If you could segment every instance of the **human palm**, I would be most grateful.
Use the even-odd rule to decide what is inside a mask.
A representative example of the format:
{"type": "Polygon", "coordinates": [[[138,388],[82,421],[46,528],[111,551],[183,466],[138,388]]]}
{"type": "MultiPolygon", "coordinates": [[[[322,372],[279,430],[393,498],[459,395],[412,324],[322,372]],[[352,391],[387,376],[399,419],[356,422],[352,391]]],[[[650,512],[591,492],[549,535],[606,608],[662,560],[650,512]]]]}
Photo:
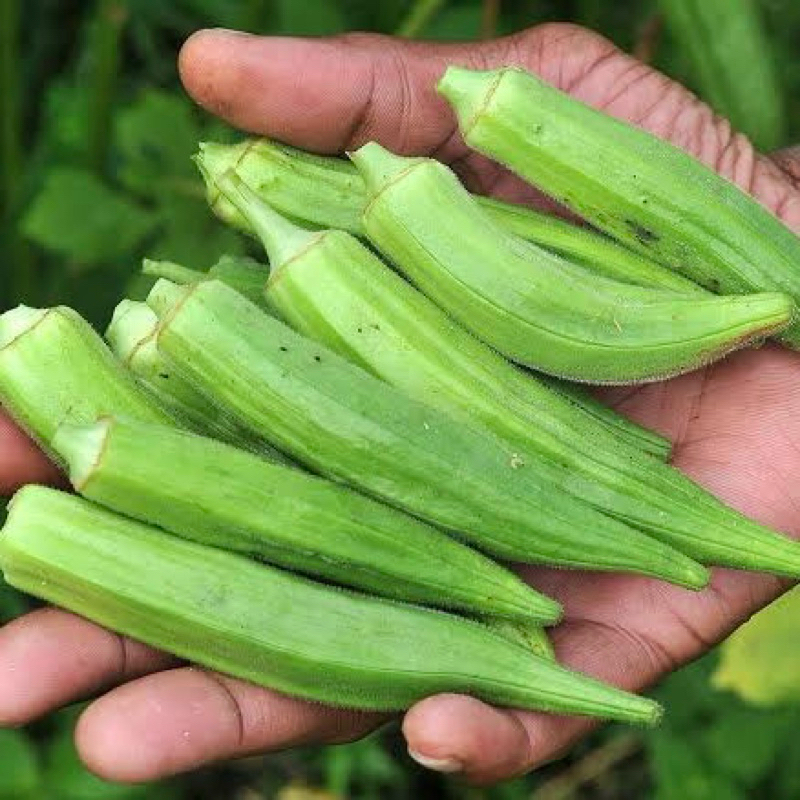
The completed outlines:
{"type": "MultiPolygon", "coordinates": [[[[680,86],[625,55],[597,35],[569,25],[545,25],[509,38],[471,45],[429,45],[360,34],[326,40],[264,39],[219,31],[198,33],[183,49],[180,66],[187,89],[202,105],[240,127],[319,152],[341,152],[373,139],[399,152],[432,155],[452,165],[472,190],[550,207],[535,191],[463,145],[452,114],[432,89],[447,63],[481,68],[517,63],[589,103],[668,138],[750,192],[800,233],[800,161],[787,152],[770,158],[756,154],[748,142],[680,86]]],[[[359,737],[384,720],[375,714],[337,710],[293,699],[203,670],[180,665],[173,659],[60,610],[44,608],[0,629],[0,724],[22,724],[57,707],[87,697],[98,697],[83,714],[76,733],[80,752],[90,768],[111,780],[150,780],[218,760],[312,743],[336,743],[359,737]]],[[[667,435],[674,443],[674,464],[732,506],[756,520],[800,537],[800,356],[772,345],[735,354],[719,364],[664,383],[604,391],[606,399],[629,416],[667,435]]],[[[715,569],[710,588],[698,594],[641,577],[525,568],[524,577],[565,604],[565,621],[552,632],[561,662],[635,691],[699,655],[788,586],[771,576],[715,569]]],[[[504,779],[557,756],[590,727],[586,720],[492,708],[472,698],[447,695],[425,699],[406,714],[403,731],[416,758],[444,771],[460,771],[480,783],[504,779]]],[[[54,470],[9,420],[0,417],[0,491],[10,492],[23,482],[58,480],[54,470]]]]}

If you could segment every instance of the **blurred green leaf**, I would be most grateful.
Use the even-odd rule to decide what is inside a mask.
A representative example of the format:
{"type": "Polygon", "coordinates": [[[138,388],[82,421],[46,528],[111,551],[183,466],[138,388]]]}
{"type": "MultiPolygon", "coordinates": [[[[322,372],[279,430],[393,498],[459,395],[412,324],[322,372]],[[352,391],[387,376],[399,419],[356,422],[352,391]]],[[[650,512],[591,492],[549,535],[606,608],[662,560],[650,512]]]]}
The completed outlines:
{"type": "Polygon", "coordinates": [[[715,764],[715,769],[741,784],[751,786],[767,775],[775,763],[795,720],[786,715],[766,713],[759,709],[741,707],[723,714],[703,733],[701,743],[707,757],[707,762],[715,764]]]}
{"type": "Polygon", "coordinates": [[[339,4],[325,0],[277,0],[277,12],[278,26],[281,33],[300,35],[315,35],[332,34],[342,32],[346,27],[346,20],[339,4]]]}
{"type": "Polygon", "coordinates": [[[800,589],[796,588],[755,616],[728,639],[721,648],[721,660],[714,677],[714,685],[731,690],[749,702],[767,705],[800,701],[800,589]]]}
{"type": "Polygon", "coordinates": [[[482,11],[478,3],[468,6],[446,8],[437,14],[422,34],[424,39],[449,40],[466,40],[475,39],[480,32],[482,19],[482,11]]]}
{"type": "Polygon", "coordinates": [[[9,621],[21,615],[27,609],[27,604],[23,596],[6,583],[0,572],[0,625],[4,624],[9,621]]]}
{"type": "Polygon", "coordinates": [[[201,185],[191,159],[200,138],[200,131],[191,104],[184,97],[161,90],[147,90],[141,94],[137,101],[118,114],[116,124],[116,143],[121,161],[119,176],[123,185],[135,192],[149,197],[163,192],[163,182],[173,180],[177,175],[197,183],[198,191],[201,185]]]}
{"type": "Polygon", "coordinates": [[[171,260],[195,269],[206,270],[224,254],[241,255],[245,253],[245,240],[242,235],[225,226],[215,218],[203,201],[191,200],[166,193],[159,200],[158,212],[160,224],[160,235],[148,249],[148,256],[154,259],[171,260]]]}
{"type": "Polygon", "coordinates": [[[88,125],[90,98],[85,86],[70,81],[62,80],[52,84],[47,91],[44,117],[44,132],[41,143],[48,148],[48,157],[54,161],[65,162],[69,160],[80,161],[85,155],[88,143],[88,125]]]}
{"type": "Polygon", "coordinates": [[[34,200],[22,223],[22,230],[28,238],[45,248],[54,251],[76,265],[91,265],[127,256],[153,230],[154,216],[122,193],[109,188],[88,172],[71,167],[55,167],[49,174],[42,190],[34,200]]]}
{"type": "Polygon", "coordinates": [[[95,776],[87,770],[80,760],[74,745],[71,726],[64,726],[49,748],[47,755],[45,772],[46,782],[51,794],[52,800],[176,800],[179,796],[174,788],[166,784],[154,785],[128,785],[108,783],[95,776]]]}
{"type": "Polygon", "coordinates": [[[727,776],[715,770],[715,765],[706,760],[693,742],[673,735],[667,732],[656,732],[652,735],[650,746],[651,760],[656,788],[653,800],[737,800],[745,800],[745,796],[727,776]]]}
{"type": "Polygon", "coordinates": [[[0,729],[0,800],[38,800],[37,791],[40,785],[40,770],[34,746],[28,737],[21,731],[0,729]]]}

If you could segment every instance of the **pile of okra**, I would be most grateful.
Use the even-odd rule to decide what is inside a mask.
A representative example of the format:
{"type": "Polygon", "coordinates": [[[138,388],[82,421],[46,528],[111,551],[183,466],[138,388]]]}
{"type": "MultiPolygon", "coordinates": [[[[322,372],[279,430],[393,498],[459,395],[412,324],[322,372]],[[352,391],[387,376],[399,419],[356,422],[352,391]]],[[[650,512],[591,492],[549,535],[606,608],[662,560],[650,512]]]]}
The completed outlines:
{"type": "Polygon", "coordinates": [[[471,194],[444,164],[367,144],[345,158],[317,156],[266,140],[201,145],[196,158],[214,213],[264,247],[263,260],[226,256],[206,272],[170,262],[145,260],[143,271],[156,278],[146,301],[121,300],[103,339],[72,309],[18,307],[0,316],[0,402],[67,474],[75,492],[27,485],[14,496],[0,541],[0,566],[9,584],[96,622],[204,666],[297,696],[362,709],[401,710],[434,692],[464,692],[501,705],[651,724],[662,714],[659,705],[558,665],[546,630],[561,620],[562,606],[520,579],[509,563],[632,573],[702,591],[711,565],[800,577],[800,545],[725,506],[669,464],[669,442],[604,407],[581,385],[664,380],[775,336],[787,347],[800,347],[794,303],[800,298],[800,240],[756,202],[685,153],[646,133],[595,111],[518,69],[478,72],[452,67],[437,87],[453,108],[465,143],[555,198],[580,224],[471,194]]]}

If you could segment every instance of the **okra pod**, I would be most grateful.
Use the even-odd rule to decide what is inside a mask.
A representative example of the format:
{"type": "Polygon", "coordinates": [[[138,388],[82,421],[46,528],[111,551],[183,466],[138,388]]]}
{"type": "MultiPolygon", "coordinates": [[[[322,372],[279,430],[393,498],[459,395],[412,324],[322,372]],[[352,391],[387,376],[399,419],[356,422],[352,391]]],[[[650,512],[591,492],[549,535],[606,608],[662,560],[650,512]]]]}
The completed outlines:
{"type": "Polygon", "coordinates": [[[622,282],[648,288],[663,289],[692,294],[707,294],[706,290],[687,278],[625,247],[608,237],[586,229],[550,214],[538,213],[527,208],[488,198],[476,198],[486,215],[506,231],[564,257],[597,274],[622,282]]]}
{"type": "Polygon", "coordinates": [[[597,383],[632,383],[658,380],[699,367],[786,327],[794,315],[794,303],[784,294],[770,293],[725,297],[692,295],[634,286],[598,276],[543,249],[512,236],[493,224],[448,168],[435,160],[395,156],[372,142],[351,155],[366,181],[371,198],[363,218],[369,239],[429,297],[479,337],[511,359],[559,377],[597,383]],[[447,225],[430,225],[435,218],[447,219],[447,225]]]}
{"type": "Polygon", "coordinates": [[[197,271],[169,261],[144,260],[142,270],[143,274],[157,278],[164,278],[180,285],[191,284],[210,277],[218,279],[235,289],[253,302],[268,310],[268,306],[264,303],[263,288],[269,273],[269,267],[248,257],[224,255],[206,272],[197,271]]]}
{"type": "MultiPolygon", "coordinates": [[[[615,238],[717,293],[740,294],[769,291],[782,292],[797,301],[800,297],[800,239],[771,212],[739,188],[679,148],[640,129],[606,115],[555,89],[531,74],[516,68],[482,72],[450,67],[438,87],[456,111],[462,135],[471,147],[497,160],[615,238]]],[[[796,319],[780,338],[791,347],[800,347],[800,324],[796,319]]]]}
{"type": "MultiPolygon", "coordinates": [[[[256,234],[247,220],[220,191],[218,183],[231,167],[259,197],[291,219],[301,218],[301,224],[316,229],[340,228],[365,236],[360,219],[367,201],[366,185],[353,164],[336,157],[322,157],[264,139],[245,141],[235,145],[202,144],[195,160],[206,182],[208,199],[214,211],[225,221],[251,234],[256,234]],[[286,192],[287,181],[292,191],[286,192]],[[343,222],[341,213],[348,215],[343,222]]],[[[595,272],[646,286],[703,291],[685,278],[622,247],[606,237],[527,208],[476,195],[476,199],[496,222],[515,234],[578,260],[595,272]]],[[[669,443],[606,407],[602,408],[574,391],[570,397],[613,428],[621,438],[629,439],[655,455],[663,458],[670,449],[669,443]]],[[[256,294],[247,294],[250,299],[261,305],[261,299],[256,294]]]]}
{"type": "Polygon", "coordinates": [[[606,427],[627,444],[648,454],[662,461],[668,461],[671,455],[672,443],[666,438],[648,428],[633,422],[590,394],[584,386],[541,374],[536,377],[552,390],[580,408],[584,414],[606,427]]]}
{"type": "MultiPolygon", "coordinates": [[[[157,283],[147,300],[161,320],[157,343],[159,351],[214,402],[229,409],[243,425],[313,471],[350,485],[457,535],[497,556],[526,561],[595,569],[636,571],[692,587],[704,586],[708,575],[700,565],[671,548],[595,511],[566,490],[565,485],[577,478],[568,470],[529,451],[514,451],[485,430],[408,397],[315,342],[301,336],[220,282],[210,281],[183,288],[162,280],[157,283]]],[[[291,229],[280,239],[288,250],[297,245],[291,229]]],[[[319,236],[302,231],[303,238],[319,236]]]]}
{"type": "Polygon", "coordinates": [[[484,426],[518,452],[534,452],[567,468],[576,479],[561,485],[582,500],[706,563],[769,571],[792,576],[800,576],[800,544],[751,521],[727,507],[676,470],[621,442],[549,388],[532,380],[470,334],[385,265],[355,238],[341,231],[324,231],[311,237],[274,212],[240,181],[222,182],[230,198],[262,238],[274,265],[265,295],[281,317],[302,334],[316,340],[414,398],[484,426]]]}
{"type": "Polygon", "coordinates": [[[201,271],[192,269],[172,261],[164,260],[155,260],[145,258],[142,262],[142,266],[141,271],[143,275],[155,278],[164,278],[176,283],[183,285],[193,283],[206,277],[206,274],[201,271]]]}
{"type": "Polygon", "coordinates": [[[0,316],[0,402],[9,413],[50,455],[54,455],[49,445],[57,426],[66,420],[89,422],[104,414],[119,414],[147,422],[174,423],[172,416],[138,386],[135,380],[117,361],[91,326],[72,309],[65,307],[38,309],[20,306],[0,316]]]}
{"type": "Polygon", "coordinates": [[[211,402],[193,385],[179,374],[166,362],[157,349],[158,318],[147,304],[125,299],[116,308],[106,334],[106,338],[112,350],[125,367],[136,376],[142,388],[156,399],[161,406],[167,409],[183,428],[218,439],[276,462],[288,464],[289,460],[274,448],[251,436],[225,409],[211,402]]]}
{"type": "Polygon", "coordinates": [[[165,529],[179,536],[387,597],[466,611],[475,614],[554,623],[560,618],[560,605],[534,591],[507,569],[422,522],[334,483],[264,460],[219,442],[165,427],[104,418],[93,425],[63,425],[52,444],[69,466],[70,481],[85,498],[119,513],[165,529]]]}
{"type": "MultiPolygon", "coordinates": [[[[260,197],[285,216],[311,229],[339,229],[364,237],[362,214],[367,202],[367,189],[355,166],[339,157],[321,156],[265,139],[243,141],[234,145],[202,143],[196,160],[206,182],[208,203],[221,219],[247,233],[254,233],[246,219],[219,190],[218,181],[231,168],[260,197]]],[[[595,232],[569,223],[533,209],[474,194],[475,199],[496,223],[517,236],[576,260],[598,274],[643,286],[696,292],[703,291],[691,281],[595,232]]]]}
{"type": "Polygon", "coordinates": [[[662,713],[657,702],[632,695],[533,656],[479,624],[441,612],[334,589],[224,551],[189,542],[95,506],[81,498],[31,485],[16,494],[0,540],[0,568],[10,585],[72,611],[110,629],[199,664],[278,691],[339,706],[378,710],[400,710],[427,696],[444,691],[466,693],[500,705],[586,715],[644,724],[655,724],[662,713]]]}

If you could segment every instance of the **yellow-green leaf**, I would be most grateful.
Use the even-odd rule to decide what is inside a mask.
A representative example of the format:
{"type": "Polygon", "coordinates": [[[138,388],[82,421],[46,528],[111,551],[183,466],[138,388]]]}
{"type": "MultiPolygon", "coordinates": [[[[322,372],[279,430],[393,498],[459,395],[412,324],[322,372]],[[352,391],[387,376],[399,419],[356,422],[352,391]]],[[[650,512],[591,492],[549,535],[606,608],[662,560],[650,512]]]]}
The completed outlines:
{"type": "Polygon", "coordinates": [[[765,705],[772,705],[788,702],[800,702],[800,589],[795,589],[755,616],[727,640],[722,646],[719,666],[713,678],[715,686],[733,691],[749,702],[765,705]]]}

